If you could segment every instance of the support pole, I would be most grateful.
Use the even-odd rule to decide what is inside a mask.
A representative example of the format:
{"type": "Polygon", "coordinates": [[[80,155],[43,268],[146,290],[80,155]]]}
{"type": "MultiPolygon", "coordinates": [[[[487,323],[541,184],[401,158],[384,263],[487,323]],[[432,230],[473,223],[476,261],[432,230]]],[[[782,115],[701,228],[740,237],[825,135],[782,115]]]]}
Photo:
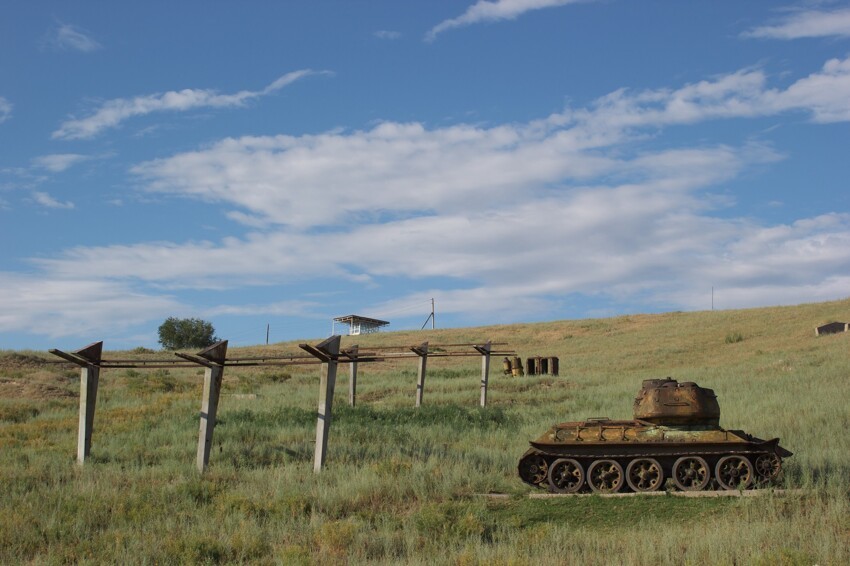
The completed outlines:
{"type": "Polygon", "coordinates": [[[349,406],[354,407],[356,403],[356,387],[358,366],[358,362],[355,361],[359,350],[358,346],[354,344],[348,351],[351,356],[356,358],[350,362],[349,371],[349,406]]]}
{"type": "Polygon", "coordinates": [[[203,472],[208,466],[219,401],[228,341],[221,341],[198,353],[197,357],[208,362],[205,369],[202,403],[200,415],[200,425],[196,464],[198,471],[203,472]]]}
{"type": "Polygon", "coordinates": [[[314,458],[314,472],[320,472],[324,464],[326,458],[329,432],[332,419],[332,407],[341,340],[340,335],[334,335],[314,347],[304,344],[299,346],[322,361],[320,383],[317,422],[316,443],[314,458]]]}
{"type": "Polygon", "coordinates": [[[90,455],[91,443],[99,380],[99,375],[103,341],[91,344],[73,353],[87,362],[86,366],[81,366],[80,397],[80,405],[77,452],[77,463],[83,465],[90,455]]]}
{"type": "Polygon", "coordinates": [[[415,407],[419,408],[422,404],[426,374],[428,351],[428,342],[424,342],[418,347],[412,347],[411,350],[419,356],[419,361],[415,407]]]}
{"type": "Polygon", "coordinates": [[[487,399],[487,392],[489,377],[491,342],[490,340],[482,347],[478,346],[474,347],[481,353],[482,357],[481,393],[480,398],[480,407],[486,407],[487,399]]]}

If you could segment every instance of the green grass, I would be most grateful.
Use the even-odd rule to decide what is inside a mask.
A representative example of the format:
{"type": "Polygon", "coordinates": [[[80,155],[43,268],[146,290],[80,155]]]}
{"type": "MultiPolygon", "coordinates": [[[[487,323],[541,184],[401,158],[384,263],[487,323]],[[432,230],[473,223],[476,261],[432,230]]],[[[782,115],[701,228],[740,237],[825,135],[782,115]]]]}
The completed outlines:
{"type": "MultiPolygon", "coordinates": [[[[77,427],[76,370],[43,364],[44,352],[0,352],[0,563],[211,563],[612,564],[840,564],[850,562],[850,365],[847,334],[814,337],[814,327],[828,320],[847,318],[850,300],[784,308],[650,315],[467,329],[391,333],[343,339],[346,345],[506,341],[524,358],[532,355],[559,356],[561,376],[502,377],[499,359],[492,367],[488,408],[478,408],[480,361],[476,358],[430,359],[423,407],[415,410],[416,359],[360,365],[357,407],[347,407],[347,372],[340,368],[326,470],[312,473],[318,387],[317,366],[227,369],[209,469],[203,476],[194,471],[201,389],[200,370],[109,370],[102,373],[90,462],[81,468],[74,463],[77,427]],[[531,440],[555,422],[595,416],[630,419],[633,398],[644,378],[668,376],[714,388],[722,407],[721,424],[763,437],[778,436],[795,455],[787,460],[783,487],[804,488],[803,494],[714,499],[665,497],[527,499],[530,490],[516,477],[516,462],[531,440]],[[506,500],[481,497],[490,492],[510,494],[506,500]]],[[[294,343],[231,350],[231,356],[296,352],[294,343]]],[[[108,352],[105,357],[163,356],[156,353],[108,352]]]]}

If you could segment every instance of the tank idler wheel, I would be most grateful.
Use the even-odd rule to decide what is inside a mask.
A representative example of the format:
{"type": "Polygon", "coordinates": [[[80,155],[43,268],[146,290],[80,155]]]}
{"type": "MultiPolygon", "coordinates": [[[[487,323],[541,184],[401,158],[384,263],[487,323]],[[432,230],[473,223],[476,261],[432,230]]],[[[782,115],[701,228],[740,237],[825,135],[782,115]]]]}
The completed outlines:
{"type": "Polygon", "coordinates": [[[631,461],[628,465],[626,471],[626,480],[630,488],[635,492],[650,492],[658,490],[663,484],[664,480],[664,474],[661,465],[657,460],[650,458],[640,458],[631,461]]]}
{"type": "Polygon", "coordinates": [[[685,456],[676,460],[672,469],[673,479],[676,486],[683,491],[700,491],[705,489],[709,482],[711,474],[709,466],[704,458],[697,456],[685,456]]]}
{"type": "Polygon", "coordinates": [[[764,481],[768,481],[776,479],[780,475],[782,462],[780,457],[774,453],[766,453],[758,456],[755,463],[755,470],[760,479],[764,481]]]}
{"type": "Polygon", "coordinates": [[[746,457],[737,455],[729,455],[721,458],[717,463],[715,471],[718,484],[725,490],[746,489],[753,483],[754,471],[753,466],[746,457]]]}
{"type": "Polygon", "coordinates": [[[540,484],[546,480],[548,471],[548,464],[542,456],[538,455],[531,455],[522,459],[519,465],[519,473],[521,478],[528,483],[536,485],[540,484]]]}
{"type": "Polygon", "coordinates": [[[552,491],[558,493],[575,493],[580,490],[584,482],[584,471],[580,463],[573,459],[562,458],[553,462],[549,468],[548,479],[549,484],[552,491]]]}
{"type": "Polygon", "coordinates": [[[615,493],[620,490],[624,482],[624,473],[620,464],[613,460],[605,459],[594,461],[590,466],[587,473],[587,482],[593,491],[599,493],[615,493]]]}

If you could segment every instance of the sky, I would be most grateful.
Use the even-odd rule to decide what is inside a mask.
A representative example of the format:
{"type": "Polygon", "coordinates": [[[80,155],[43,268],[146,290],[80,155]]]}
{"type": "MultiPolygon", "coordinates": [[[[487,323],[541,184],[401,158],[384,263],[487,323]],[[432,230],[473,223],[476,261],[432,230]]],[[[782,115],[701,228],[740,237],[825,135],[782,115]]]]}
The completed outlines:
{"type": "Polygon", "coordinates": [[[109,350],[157,346],[157,328],[168,316],[203,318],[235,346],[294,339],[322,339],[332,332],[332,317],[355,314],[389,320],[391,330],[421,328],[435,303],[437,328],[614,316],[624,314],[742,308],[823,301],[850,297],[850,5],[831,1],[427,0],[91,2],[45,1],[4,3],[0,30],[0,349],[75,349],[101,339],[109,350]]]}

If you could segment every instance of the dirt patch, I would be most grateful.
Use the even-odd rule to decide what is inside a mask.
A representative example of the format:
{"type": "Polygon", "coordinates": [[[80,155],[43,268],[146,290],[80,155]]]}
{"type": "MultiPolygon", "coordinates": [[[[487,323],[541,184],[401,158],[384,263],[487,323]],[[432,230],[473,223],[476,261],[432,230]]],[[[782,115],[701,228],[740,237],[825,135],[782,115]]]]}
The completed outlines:
{"type": "Polygon", "coordinates": [[[38,371],[23,375],[8,376],[0,372],[0,398],[11,399],[52,399],[73,397],[77,395],[73,381],[66,377],[45,371],[38,371]]]}
{"type": "Polygon", "coordinates": [[[27,369],[40,368],[49,365],[55,365],[49,363],[46,359],[38,356],[14,352],[8,354],[0,355],[0,368],[9,369],[27,369]]]}

